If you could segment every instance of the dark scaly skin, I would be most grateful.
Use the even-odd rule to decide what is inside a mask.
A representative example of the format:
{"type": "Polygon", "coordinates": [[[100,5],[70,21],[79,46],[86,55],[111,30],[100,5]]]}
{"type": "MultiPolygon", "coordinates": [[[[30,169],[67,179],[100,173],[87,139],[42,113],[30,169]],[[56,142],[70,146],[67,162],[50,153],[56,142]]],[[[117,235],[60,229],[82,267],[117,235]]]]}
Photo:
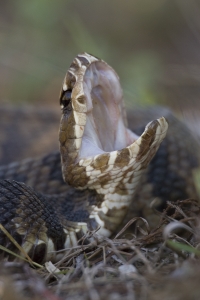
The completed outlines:
{"type": "Polygon", "coordinates": [[[60,110],[57,106],[53,109],[49,109],[48,107],[42,107],[36,108],[31,106],[15,107],[7,105],[8,106],[0,106],[0,166],[15,161],[19,161],[26,158],[35,157],[58,150],[58,134],[60,114],[60,110]]]}
{"type": "MultiPolygon", "coordinates": [[[[29,240],[43,240],[45,243],[36,246],[27,253],[35,262],[42,263],[46,260],[47,250],[46,244],[49,238],[53,241],[55,251],[63,249],[66,237],[63,228],[73,227],[73,222],[88,222],[90,207],[95,204],[96,205],[98,197],[95,191],[81,191],[73,189],[69,189],[67,192],[60,195],[51,195],[51,197],[38,192],[22,183],[10,180],[0,180],[0,201],[1,205],[0,210],[1,213],[0,222],[19,244],[21,245],[25,242],[25,238],[29,240]],[[15,224],[20,224],[16,232],[15,224]]],[[[0,244],[12,251],[19,252],[12,243],[2,232],[0,235],[0,244]]],[[[76,237],[80,238],[85,234],[81,232],[78,232],[76,237]]],[[[1,251],[1,257],[3,258],[6,253],[1,251]]],[[[12,255],[8,255],[10,261],[14,258],[12,255]]],[[[87,243],[87,239],[83,242],[87,243]]],[[[75,223],[73,228],[76,228],[75,223]]],[[[55,260],[52,255],[52,260],[55,260]]]]}
{"type": "MultiPolygon", "coordinates": [[[[67,221],[87,221],[89,212],[89,208],[94,198],[88,191],[82,192],[77,191],[63,182],[62,177],[60,163],[60,156],[58,152],[54,152],[45,156],[38,160],[32,159],[28,161],[11,164],[0,168],[0,179],[8,179],[26,183],[36,190],[37,193],[21,184],[17,187],[22,191],[34,196],[37,204],[35,211],[31,207],[31,201],[27,200],[27,209],[20,207],[20,202],[12,187],[17,184],[10,181],[0,181],[0,191],[2,195],[7,195],[7,198],[1,197],[1,206],[2,212],[0,221],[8,230],[12,234],[13,223],[7,221],[12,219],[19,208],[26,213],[30,226],[29,234],[37,232],[37,226],[44,225],[47,235],[52,237],[54,244],[56,250],[63,249],[64,237],[62,230],[59,230],[60,226],[67,226],[67,221]],[[55,201],[58,194],[61,196],[59,204],[55,201]],[[86,203],[85,206],[80,206],[80,203],[86,203]],[[53,222],[50,217],[53,212],[53,222]],[[36,225],[33,224],[33,220],[36,220],[36,225]],[[44,192],[46,196],[39,194],[44,192]],[[50,198],[48,195],[56,195],[50,198]]],[[[151,220],[151,216],[149,208],[149,202],[158,196],[161,201],[161,208],[167,200],[173,200],[198,197],[196,191],[192,177],[192,172],[198,165],[198,159],[197,152],[198,146],[193,138],[188,136],[188,132],[184,125],[178,122],[171,114],[167,112],[167,117],[170,125],[168,134],[166,138],[143,178],[141,191],[135,197],[129,213],[128,219],[136,214],[147,217],[151,220]],[[148,192],[146,193],[146,186],[148,192]]],[[[131,123],[139,117],[139,112],[135,112],[135,117],[132,112],[128,127],[140,134],[144,126],[150,120],[158,116],[148,113],[142,125],[141,117],[139,126],[131,123]]],[[[42,263],[44,259],[46,248],[43,246],[37,246],[34,252],[28,254],[35,260],[42,263]]],[[[13,246],[2,233],[0,236],[0,243],[13,250],[13,246]]],[[[14,238],[21,243],[20,236],[15,234],[14,238]]],[[[22,214],[22,218],[26,217],[22,214]]],[[[9,146],[9,140],[7,145],[9,146]]],[[[45,233],[43,238],[45,239],[45,233]]]]}
{"type": "MultiPolygon", "coordinates": [[[[39,239],[47,242],[47,235],[55,241],[55,250],[63,249],[65,239],[65,235],[63,231],[63,227],[58,216],[55,212],[55,208],[53,207],[51,202],[48,202],[46,197],[41,194],[37,193],[32,189],[27,187],[23,184],[12,181],[4,180],[0,181],[1,216],[0,220],[2,224],[6,229],[20,245],[24,242],[22,234],[26,234],[26,238],[30,239],[39,239]],[[15,227],[15,223],[20,224],[17,232],[15,227]]],[[[31,258],[35,261],[42,263],[46,253],[46,248],[45,244],[41,244],[34,249],[29,254],[31,258]]],[[[4,234],[0,234],[0,244],[12,251],[18,252],[13,244],[4,234]]],[[[8,259],[12,260],[14,258],[11,254],[8,259]]],[[[1,257],[5,254],[1,250],[1,257]]]]}

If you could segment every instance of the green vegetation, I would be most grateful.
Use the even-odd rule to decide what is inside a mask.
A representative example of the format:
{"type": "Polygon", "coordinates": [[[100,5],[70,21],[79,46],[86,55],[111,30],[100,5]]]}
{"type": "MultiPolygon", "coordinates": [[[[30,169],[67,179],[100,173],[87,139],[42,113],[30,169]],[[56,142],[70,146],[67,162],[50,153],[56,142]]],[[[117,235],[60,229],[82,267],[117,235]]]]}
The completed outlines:
{"type": "Polygon", "coordinates": [[[176,5],[166,3],[166,1],[156,0],[149,5],[148,0],[138,1],[127,0],[125,5],[121,0],[74,1],[70,0],[50,1],[45,0],[41,1],[10,0],[1,5],[1,30],[0,37],[1,41],[0,52],[0,92],[0,102],[10,101],[16,103],[29,102],[30,104],[37,103],[49,103],[54,104],[58,97],[59,90],[65,73],[74,56],[83,51],[91,53],[107,61],[117,72],[120,76],[127,101],[151,104],[158,100],[164,99],[158,88],[163,70],[163,55],[159,50],[164,47],[166,40],[162,31],[168,31],[178,14],[170,13],[170,19],[167,12],[177,10],[176,5]]]}

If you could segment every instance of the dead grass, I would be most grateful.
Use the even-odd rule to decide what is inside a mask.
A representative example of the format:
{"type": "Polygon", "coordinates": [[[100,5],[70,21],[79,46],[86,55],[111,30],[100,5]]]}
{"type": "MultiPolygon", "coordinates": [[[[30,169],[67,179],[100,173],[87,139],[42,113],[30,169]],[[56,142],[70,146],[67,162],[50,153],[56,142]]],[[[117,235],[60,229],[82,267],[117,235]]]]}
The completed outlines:
{"type": "Polygon", "coordinates": [[[55,264],[47,262],[43,268],[34,270],[24,263],[6,262],[2,263],[0,274],[0,299],[59,299],[82,300],[89,299],[94,300],[107,299],[111,300],[126,299],[163,299],[199,299],[200,289],[199,282],[200,278],[199,219],[200,206],[193,198],[175,203],[169,203],[165,211],[161,214],[158,226],[150,230],[146,220],[139,218],[133,218],[113,239],[103,238],[99,239],[97,233],[93,233],[94,241],[88,245],[81,245],[68,250],[62,260],[55,264]],[[134,224],[135,228],[130,231],[129,226],[134,224]],[[16,292],[10,293],[14,286],[16,292]]]}

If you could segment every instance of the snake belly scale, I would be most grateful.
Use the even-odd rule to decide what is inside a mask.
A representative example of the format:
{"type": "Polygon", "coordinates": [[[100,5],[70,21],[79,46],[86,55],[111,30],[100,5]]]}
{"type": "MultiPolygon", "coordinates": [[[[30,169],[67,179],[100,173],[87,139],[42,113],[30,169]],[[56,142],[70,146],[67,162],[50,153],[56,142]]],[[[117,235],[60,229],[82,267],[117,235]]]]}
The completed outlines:
{"type": "MultiPolygon", "coordinates": [[[[142,134],[138,135],[127,128],[126,112],[124,108],[123,97],[118,77],[114,70],[103,61],[86,53],[77,56],[73,61],[65,77],[60,96],[60,102],[62,110],[59,133],[60,153],[48,154],[42,158],[23,161],[0,167],[0,205],[1,215],[0,220],[3,225],[20,244],[33,260],[41,263],[50,259],[55,261],[60,257],[55,251],[77,245],[78,240],[89,231],[98,229],[97,234],[109,237],[121,223],[135,196],[138,192],[137,186],[140,185],[142,176],[166,135],[169,126],[164,116],[147,124],[142,134]],[[61,156],[62,178],[60,170],[60,155],[61,156]]],[[[0,244],[16,252],[19,252],[4,234],[0,232],[0,244]]],[[[1,257],[6,257],[7,253],[1,252],[1,257]]],[[[8,259],[14,259],[9,254],[8,259]]]]}

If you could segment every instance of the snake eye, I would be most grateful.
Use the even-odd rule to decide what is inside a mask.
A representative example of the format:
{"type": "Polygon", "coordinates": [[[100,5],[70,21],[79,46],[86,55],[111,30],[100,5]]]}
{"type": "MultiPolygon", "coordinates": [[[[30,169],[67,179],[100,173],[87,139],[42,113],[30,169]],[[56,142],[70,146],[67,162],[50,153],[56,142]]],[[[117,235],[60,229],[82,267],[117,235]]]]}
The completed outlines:
{"type": "Polygon", "coordinates": [[[64,109],[68,107],[71,102],[71,98],[72,90],[67,90],[65,91],[64,91],[60,101],[61,108],[64,109]]]}

